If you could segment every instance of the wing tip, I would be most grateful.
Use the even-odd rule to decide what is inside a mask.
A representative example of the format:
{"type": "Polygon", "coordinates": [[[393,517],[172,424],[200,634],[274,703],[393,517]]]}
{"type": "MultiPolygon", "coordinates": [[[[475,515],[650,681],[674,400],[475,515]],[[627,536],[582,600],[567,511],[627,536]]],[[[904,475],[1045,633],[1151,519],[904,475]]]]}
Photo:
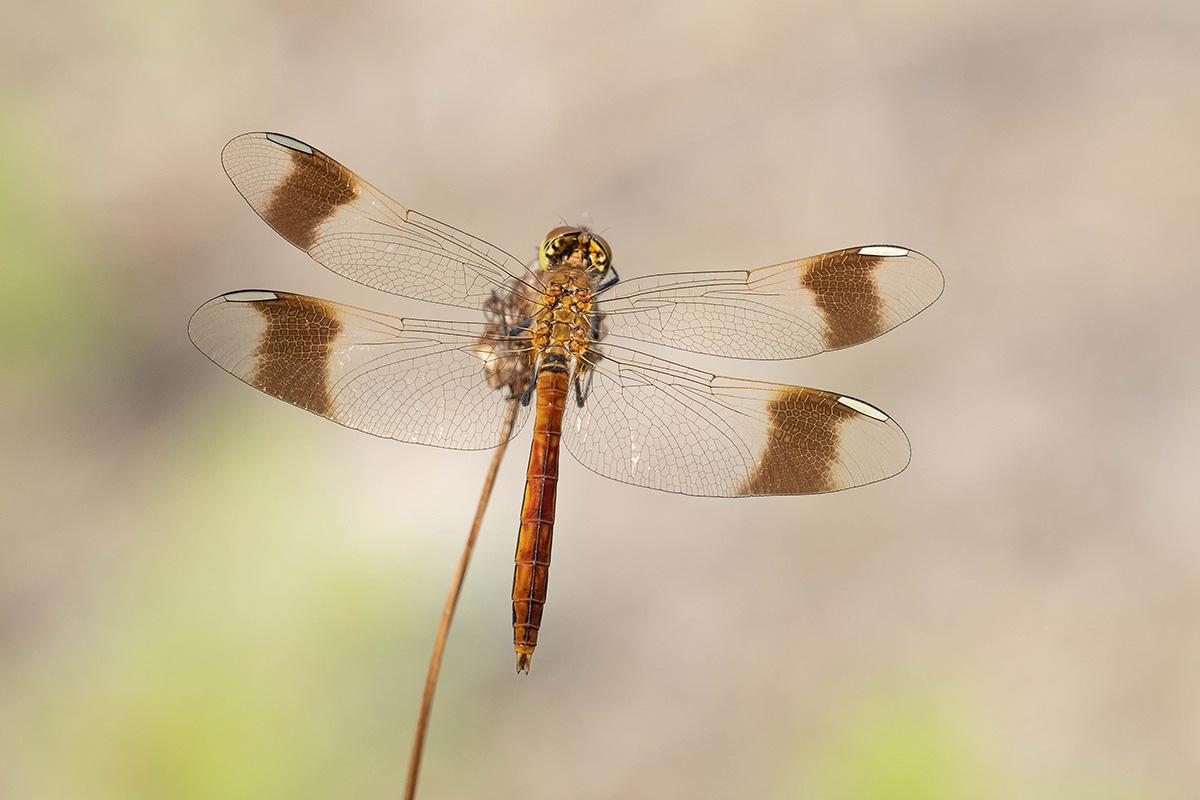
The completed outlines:
{"type": "Polygon", "coordinates": [[[292,151],[308,155],[315,155],[316,149],[302,141],[287,135],[274,132],[260,131],[241,133],[229,140],[222,149],[221,156],[222,164],[228,175],[230,168],[230,159],[240,146],[255,140],[260,141],[266,141],[292,151]]]}
{"type": "Polygon", "coordinates": [[[886,422],[890,419],[888,415],[881,410],[870,404],[849,396],[840,396],[837,400],[838,403],[847,407],[858,413],[872,418],[882,422],[886,422]]]}
{"type": "Polygon", "coordinates": [[[945,276],[939,266],[928,256],[914,249],[890,244],[875,244],[852,249],[855,254],[885,259],[902,259],[908,262],[909,266],[905,271],[909,277],[923,280],[928,288],[927,299],[922,300],[923,305],[909,316],[906,321],[930,306],[940,298],[945,288],[945,276]],[[918,266],[917,270],[913,271],[913,266],[918,266]]]}
{"type": "Polygon", "coordinates": [[[886,258],[893,257],[903,257],[909,255],[912,251],[907,248],[891,245],[871,245],[860,247],[857,251],[859,255],[882,257],[886,258]]]}
{"type": "Polygon", "coordinates": [[[235,303],[246,303],[272,301],[280,299],[276,292],[268,290],[241,290],[233,292],[227,293],[221,296],[224,301],[235,303]]]}
{"type": "Polygon", "coordinates": [[[270,141],[283,147],[309,155],[314,155],[314,148],[307,144],[295,138],[282,134],[271,132],[266,132],[262,135],[270,141]]]}

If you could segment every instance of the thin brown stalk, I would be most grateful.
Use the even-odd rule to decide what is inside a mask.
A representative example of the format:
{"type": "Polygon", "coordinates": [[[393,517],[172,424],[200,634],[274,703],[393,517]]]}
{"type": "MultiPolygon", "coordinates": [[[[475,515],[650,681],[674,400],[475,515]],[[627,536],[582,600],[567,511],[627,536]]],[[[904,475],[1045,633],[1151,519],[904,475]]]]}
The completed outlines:
{"type": "Polygon", "coordinates": [[[448,593],[432,654],[415,733],[404,799],[411,800],[415,798],[416,788],[434,696],[447,637],[466,573],[500,464],[506,449],[520,400],[514,399],[509,402],[509,406],[500,437],[500,443],[496,449],[487,473],[473,522],[448,593]]]}

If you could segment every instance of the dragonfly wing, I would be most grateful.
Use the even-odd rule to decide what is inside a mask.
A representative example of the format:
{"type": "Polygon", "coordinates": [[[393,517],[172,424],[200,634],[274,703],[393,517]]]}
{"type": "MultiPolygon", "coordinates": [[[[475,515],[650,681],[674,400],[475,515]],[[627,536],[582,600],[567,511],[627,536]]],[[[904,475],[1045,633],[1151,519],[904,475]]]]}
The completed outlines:
{"type": "MultiPolygon", "coordinates": [[[[528,340],[493,334],[489,325],[402,319],[300,295],[266,291],[241,291],[214,298],[194,313],[188,331],[195,345],[216,364],[248,384],[299,407],[355,429],[386,438],[453,449],[487,449],[498,445],[510,390],[493,388],[485,366],[510,357],[516,364],[527,361],[528,340]]],[[[529,410],[521,407],[513,431],[518,430],[529,410]]]]}
{"type": "Polygon", "coordinates": [[[409,298],[475,309],[481,308],[495,290],[508,292],[515,278],[527,279],[525,268],[519,260],[490,244],[403,206],[322,152],[298,140],[278,133],[246,133],[230,141],[223,150],[222,163],[231,181],[255,211],[284,238],[333,271],[359,283],[409,298]]]}
{"type": "Polygon", "coordinates": [[[794,359],[854,345],[874,338],[908,320],[937,300],[945,284],[939,268],[928,258],[908,248],[877,245],[842,250],[749,271],[701,272],[648,276],[617,283],[601,303],[608,335],[669,346],[682,350],[742,359],[794,359]]]}
{"type": "Polygon", "coordinates": [[[604,356],[579,380],[585,399],[581,406],[574,391],[568,395],[562,440],[568,450],[588,468],[604,476],[627,483],[682,494],[717,497],[812,494],[840,490],[881,480],[903,471],[909,460],[909,442],[900,427],[881,411],[864,402],[843,395],[801,387],[733,379],[707,373],[608,344],[604,356]]]}

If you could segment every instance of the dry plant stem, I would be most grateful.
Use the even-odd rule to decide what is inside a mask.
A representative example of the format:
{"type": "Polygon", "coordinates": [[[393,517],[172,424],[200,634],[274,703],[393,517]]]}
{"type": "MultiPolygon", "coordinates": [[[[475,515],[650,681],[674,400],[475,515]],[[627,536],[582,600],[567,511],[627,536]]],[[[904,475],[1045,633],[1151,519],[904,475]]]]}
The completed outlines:
{"type": "Polygon", "coordinates": [[[474,519],[455,574],[452,580],[443,611],[432,654],[414,738],[404,800],[413,800],[415,793],[432,706],[444,650],[449,630],[465,576],[502,457],[505,452],[518,407],[519,399],[510,400],[499,443],[486,476],[474,519]]]}

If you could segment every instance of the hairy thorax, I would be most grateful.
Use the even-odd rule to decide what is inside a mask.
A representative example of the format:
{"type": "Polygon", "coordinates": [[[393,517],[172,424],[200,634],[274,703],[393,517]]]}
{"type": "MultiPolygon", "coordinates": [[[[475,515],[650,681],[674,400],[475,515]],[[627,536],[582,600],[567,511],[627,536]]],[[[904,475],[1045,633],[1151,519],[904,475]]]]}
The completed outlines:
{"type": "Polygon", "coordinates": [[[531,333],[535,358],[553,354],[560,355],[567,359],[585,359],[592,344],[593,321],[593,289],[591,280],[584,270],[566,267],[549,275],[539,303],[540,307],[534,317],[531,333]]]}

